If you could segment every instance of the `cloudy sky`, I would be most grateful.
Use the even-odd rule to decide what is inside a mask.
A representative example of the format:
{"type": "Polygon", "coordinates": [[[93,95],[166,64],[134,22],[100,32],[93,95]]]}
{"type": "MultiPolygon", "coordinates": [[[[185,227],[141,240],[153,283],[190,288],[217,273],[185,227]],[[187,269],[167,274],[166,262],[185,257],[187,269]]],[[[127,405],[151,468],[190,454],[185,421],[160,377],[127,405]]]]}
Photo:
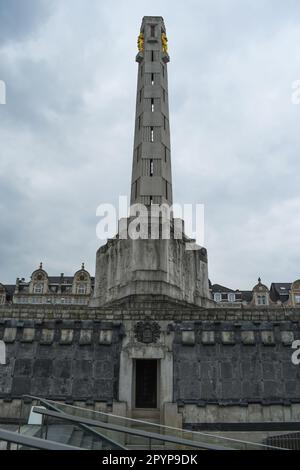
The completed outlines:
{"type": "Polygon", "coordinates": [[[122,0],[0,0],[0,77],[7,85],[7,104],[0,107],[0,283],[14,282],[16,277],[28,277],[41,260],[49,274],[73,274],[83,260],[93,274],[95,263],[95,253],[100,243],[96,236],[96,207],[103,202],[117,203],[119,194],[129,194],[131,171],[137,65],[135,61],[137,37],[143,15],[163,15],[168,32],[171,61],[169,65],[169,81],[174,200],[180,203],[204,203],[206,219],[205,245],[208,249],[210,280],[234,288],[251,289],[260,275],[266,284],[275,281],[293,281],[300,276],[300,107],[291,103],[292,83],[300,78],[300,0],[187,0],[183,2],[122,0]]]}

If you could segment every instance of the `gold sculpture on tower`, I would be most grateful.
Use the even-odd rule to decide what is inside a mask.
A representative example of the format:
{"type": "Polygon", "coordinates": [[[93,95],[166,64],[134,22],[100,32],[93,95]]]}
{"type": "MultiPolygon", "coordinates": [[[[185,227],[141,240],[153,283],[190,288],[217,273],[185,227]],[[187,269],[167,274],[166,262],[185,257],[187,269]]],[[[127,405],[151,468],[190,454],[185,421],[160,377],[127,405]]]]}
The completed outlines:
{"type": "Polygon", "coordinates": [[[138,42],[137,40],[138,48],[139,52],[144,52],[144,33],[143,35],[142,31],[138,37],[138,42]]]}
{"type": "Polygon", "coordinates": [[[163,32],[161,36],[162,44],[162,48],[164,53],[168,53],[168,40],[166,35],[167,34],[163,32]]]}

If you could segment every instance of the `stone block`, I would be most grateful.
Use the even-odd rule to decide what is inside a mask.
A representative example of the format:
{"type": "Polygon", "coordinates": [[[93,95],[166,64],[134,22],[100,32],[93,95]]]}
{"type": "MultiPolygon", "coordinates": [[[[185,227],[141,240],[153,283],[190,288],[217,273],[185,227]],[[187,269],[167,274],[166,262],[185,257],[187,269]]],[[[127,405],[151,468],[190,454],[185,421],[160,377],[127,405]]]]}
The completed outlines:
{"type": "Polygon", "coordinates": [[[72,329],[61,329],[60,344],[68,345],[72,344],[74,336],[74,330],[72,329]]]}
{"type": "Polygon", "coordinates": [[[99,344],[104,345],[110,345],[112,342],[113,331],[111,330],[101,330],[99,334],[99,344]]]}
{"type": "Polygon", "coordinates": [[[89,329],[82,329],[80,332],[79,344],[82,346],[86,345],[90,345],[92,341],[92,338],[93,330],[89,329]]]}
{"type": "Polygon", "coordinates": [[[214,331],[202,331],[202,343],[204,344],[208,344],[208,345],[216,343],[215,342],[215,335],[214,331]]]}
{"type": "Polygon", "coordinates": [[[182,336],[181,340],[183,345],[190,346],[194,346],[195,344],[195,331],[189,330],[185,330],[187,331],[182,331],[182,336]]]}
{"type": "Polygon", "coordinates": [[[25,358],[17,358],[15,362],[14,369],[14,373],[13,371],[14,376],[22,376],[29,377],[32,375],[33,367],[33,359],[25,358]]]}
{"type": "Polygon", "coordinates": [[[241,334],[241,339],[243,344],[248,345],[254,345],[255,343],[255,336],[254,331],[242,331],[241,334]]]}
{"type": "Polygon", "coordinates": [[[53,360],[53,376],[64,380],[70,378],[72,375],[72,365],[73,361],[70,359],[65,358],[63,359],[58,359],[60,358],[53,360]]]}
{"type": "Polygon", "coordinates": [[[223,344],[226,345],[226,344],[230,345],[235,344],[235,335],[234,331],[222,331],[221,334],[221,339],[223,344]]]}
{"type": "Polygon", "coordinates": [[[261,334],[262,343],[266,346],[275,346],[274,332],[272,331],[262,331],[261,334]]]}
{"type": "Polygon", "coordinates": [[[36,359],[34,362],[34,366],[33,373],[34,377],[50,377],[52,373],[53,363],[51,359],[36,359]]]}
{"type": "Polygon", "coordinates": [[[22,342],[29,343],[33,342],[35,337],[35,328],[25,328],[23,329],[22,342]]]}
{"type": "Polygon", "coordinates": [[[16,340],[17,328],[13,328],[9,327],[4,329],[3,341],[6,343],[11,343],[15,341],[16,340]]]}
{"type": "Polygon", "coordinates": [[[14,377],[12,383],[12,395],[15,396],[20,396],[26,394],[30,394],[31,392],[31,378],[29,377],[14,377]]]}
{"type": "Polygon", "coordinates": [[[162,413],[163,411],[163,423],[165,426],[169,426],[173,428],[182,428],[182,414],[178,413],[178,407],[176,403],[164,403],[162,413]]]}
{"type": "Polygon", "coordinates": [[[281,334],[281,339],[282,343],[286,346],[290,346],[293,343],[294,339],[294,335],[293,331],[282,331],[281,334]]]}
{"type": "Polygon", "coordinates": [[[40,344],[43,345],[48,345],[53,343],[54,337],[54,329],[43,329],[41,333],[40,344]]]}

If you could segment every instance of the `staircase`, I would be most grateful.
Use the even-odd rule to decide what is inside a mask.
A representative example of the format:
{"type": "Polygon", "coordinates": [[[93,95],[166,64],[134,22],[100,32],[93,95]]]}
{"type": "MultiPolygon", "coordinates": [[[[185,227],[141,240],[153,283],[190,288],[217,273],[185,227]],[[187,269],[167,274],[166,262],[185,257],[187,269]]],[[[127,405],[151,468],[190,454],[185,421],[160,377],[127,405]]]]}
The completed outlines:
{"type": "MultiPolygon", "coordinates": [[[[160,425],[160,409],[137,408],[132,410],[131,417],[134,421],[132,422],[130,428],[138,430],[153,433],[159,433],[160,427],[155,425],[160,425]]],[[[137,436],[132,436],[128,435],[126,441],[126,445],[128,449],[135,449],[142,450],[149,449],[149,439],[141,438],[137,436]]],[[[156,441],[152,441],[151,446],[152,450],[170,450],[173,445],[168,444],[156,441]]]]}

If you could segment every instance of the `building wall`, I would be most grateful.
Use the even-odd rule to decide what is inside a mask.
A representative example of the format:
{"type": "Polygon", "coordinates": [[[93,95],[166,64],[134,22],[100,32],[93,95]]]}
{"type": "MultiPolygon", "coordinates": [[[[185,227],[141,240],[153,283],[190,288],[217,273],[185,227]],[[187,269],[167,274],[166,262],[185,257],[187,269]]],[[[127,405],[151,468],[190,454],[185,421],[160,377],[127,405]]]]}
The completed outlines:
{"type": "Polygon", "coordinates": [[[153,304],[146,302],[122,309],[111,309],[63,306],[0,306],[0,339],[6,343],[7,363],[0,366],[0,419],[13,418],[22,394],[30,394],[57,400],[78,403],[98,409],[111,411],[117,403],[123,403],[129,417],[134,404],[132,399],[133,381],[133,363],[134,359],[153,358],[160,362],[160,396],[159,403],[162,417],[167,407],[173,403],[171,409],[182,416],[184,425],[203,423],[203,419],[222,422],[248,419],[253,410],[257,419],[270,420],[270,408],[277,419],[299,419],[300,391],[300,366],[293,365],[291,360],[292,352],[291,343],[300,337],[299,309],[268,308],[264,309],[186,309],[165,304],[153,304]],[[158,325],[159,335],[147,344],[137,337],[136,325],[145,322],[158,325]]]}

